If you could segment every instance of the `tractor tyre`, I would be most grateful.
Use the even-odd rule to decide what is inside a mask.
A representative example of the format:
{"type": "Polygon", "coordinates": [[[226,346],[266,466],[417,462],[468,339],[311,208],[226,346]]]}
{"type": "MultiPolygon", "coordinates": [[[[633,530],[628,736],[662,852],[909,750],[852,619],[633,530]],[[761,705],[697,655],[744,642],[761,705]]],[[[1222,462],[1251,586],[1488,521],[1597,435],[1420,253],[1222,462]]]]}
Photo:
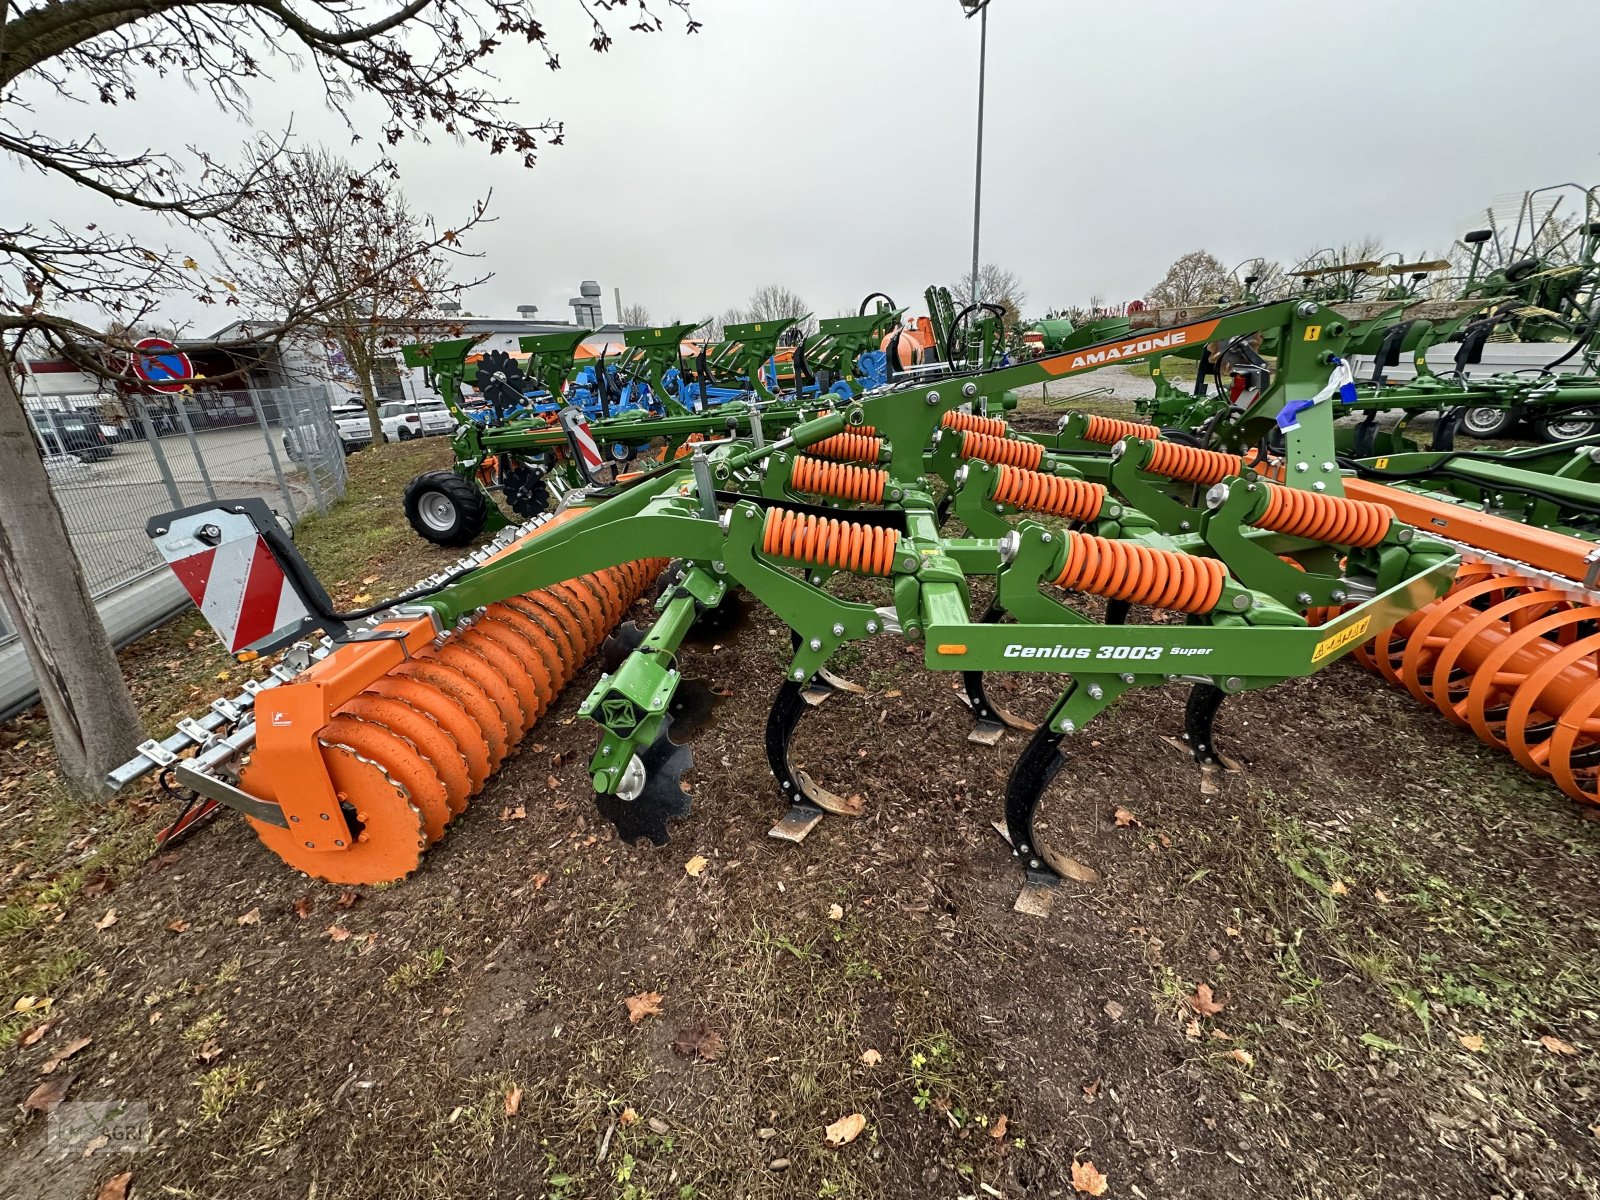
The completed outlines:
{"type": "Polygon", "coordinates": [[[432,471],[418,476],[408,484],[404,496],[404,508],[409,523],[419,536],[441,547],[459,547],[469,544],[482,533],[487,522],[488,500],[474,482],[447,471],[432,471]]]}

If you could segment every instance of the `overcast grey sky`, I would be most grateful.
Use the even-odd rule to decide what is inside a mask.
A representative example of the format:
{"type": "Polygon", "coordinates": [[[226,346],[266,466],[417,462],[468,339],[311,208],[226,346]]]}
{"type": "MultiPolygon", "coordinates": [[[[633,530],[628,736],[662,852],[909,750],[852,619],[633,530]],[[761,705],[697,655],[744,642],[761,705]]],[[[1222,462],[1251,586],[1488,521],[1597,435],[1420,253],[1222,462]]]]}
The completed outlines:
{"type": "MultiPolygon", "coordinates": [[[[1439,252],[1495,199],[1551,182],[1600,182],[1594,54],[1600,43],[1600,0],[1346,0],[1333,6],[1283,0],[993,1],[990,15],[982,254],[1022,276],[1031,314],[1098,294],[1114,302],[1142,294],[1178,254],[1203,246],[1229,265],[1259,254],[1288,260],[1307,248],[1374,234],[1404,252],[1439,252]]],[[[879,289],[919,308],[923,287],[963,273],[970,258],[978,27],[950,0],[693,0],[702,33],[621,34],[609,55],[590,54],[575,4],[545,0],[538,13],[556,33],[564,68],[554,75],[522,48],[496,54],[497,73],[530,115],[565,119],[566,146],[544,149],[535,171],[447,141],[398,149],[408,197],[447,224],[492,187],[495,222],[473,238],[496,277],[466,302],[473,311],[507,316],[525,302],[560,320],[580,278],[598,279],[610,320],[613,286],[663,320],[708,317],[769,282],[791,286],[826,316],[879,289]]],[[[53,129],[97,128],[113,147],[200,145],[224,153],[249,133],[174,80],[150,84],[136,103],[109,110],[45,100],[42,112],[53,129]]],[[[276,82],[257,88],[256,124],[274,131],[292,115],[297,133],[362,159],[309,81],[278,62],[276,82]]],[[[129,219],[8,163],[0,167],[6,213],[124,225],[129,219]]]]}

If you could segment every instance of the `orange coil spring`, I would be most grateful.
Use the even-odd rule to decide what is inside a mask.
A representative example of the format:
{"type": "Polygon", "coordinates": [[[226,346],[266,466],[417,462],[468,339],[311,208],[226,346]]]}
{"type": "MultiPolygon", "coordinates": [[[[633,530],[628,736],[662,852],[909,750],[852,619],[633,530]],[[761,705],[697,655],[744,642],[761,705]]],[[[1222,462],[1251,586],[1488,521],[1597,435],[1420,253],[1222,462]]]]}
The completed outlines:
{"type": "Polygon", "coordinates": [[[827,459],[873,463],[879,460],[882,444],[881,439],[869,434],[849,432],[836,435],[804,448],[808,454],[827,459]]]}
{"type": "Polygon", "coordinates": [[[891,572],[900,532],[892,529],[771,508],[767,511],[762,546],[764,553],[810,565],[838,569],[860,574],[887,575],[891,572]]]}
{"type": "Polygon", "coordinates": [[[1227,576],[1224,566],[1217,560],[1084,534],[1068,534],[1067,560],[1055,581],[1056,586],[1074,588],[1088,593],[1150,607],[1205,614],[1215,608],[1221,597],[1227,576]]]}
{"type": "Polygon", "coordinates": [[[1133,421],[1088,414],[1086,427],[1081,436],[1086,441],[1109,445],[1125,438],[1140,438],[1154,441],[1160,439],[1161,433],[1158,427],[1143,424],[1133,421]]]}
{"type": "Polygon", "coordinates": [[[1043,459],[1044,447],[1039,443],[1024,439],[1010,439],[982,433],[969,432],[964,434],[960,454],[963,459],[976,459],[995,464],[1000,464],[1032,471],[1038,468],[1043,459]]]}
{"type": "Polygon", "coordinates": [[[1241,472],[1241,461],[1237,456],[1166,441],[1156,441],[1153,446],[1151,457],[1145,470],[1176,480],[1209,486],[1241,472]]]}
{"type": "Polygon", "coordinates": [[[952,410],[944,413],[941,424],[944,428],[989,435],[995,437],[1005,437],[1008,427],[1005,421],[970,413],[952,410]]]}
{"type": "Polygon", "coordinates": [[[1064,478],[1002,465],[997,468],[997,476],[991,495],[992,500],[1027,511],[1051,514],[1076,521],[1090,521],[1099,515],[1108,490],[1102,485],[1079,479],[1064,478]]]}
{"type": "Polygon", "coordinates": [[[1269,503],[1263,515],[1254,522],[1256,526],[1282,533],[1341,546],[1364,548],[1375,546],[1383,540],[1395,518],[1391,510],[1383,505],[1276,485],[1266,485],[1270,488],[1269,503]]]}
{"type": "Polygon", "coordinates": [[[792,488],[797,491],[863,503],[882,503],[889,474],[880,469],[844,463],[835,463],[802,455],[794,460],[790,483],[792,488]]]}

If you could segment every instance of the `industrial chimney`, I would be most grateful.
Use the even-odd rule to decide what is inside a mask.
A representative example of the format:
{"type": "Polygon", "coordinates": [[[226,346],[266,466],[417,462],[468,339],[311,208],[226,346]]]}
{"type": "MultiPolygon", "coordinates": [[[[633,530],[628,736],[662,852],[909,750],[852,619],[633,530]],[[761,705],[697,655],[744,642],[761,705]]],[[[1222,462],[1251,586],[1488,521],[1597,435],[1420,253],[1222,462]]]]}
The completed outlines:
{"type": "Polygon", "coordinates": [[[598,328],[603,324],[602,308],[600,299],[602,292],[597,281],[589,280],[581,282],[578,296],[568,301],[574,312],[574,320],[577,325],[593,329],[598,328]]]}

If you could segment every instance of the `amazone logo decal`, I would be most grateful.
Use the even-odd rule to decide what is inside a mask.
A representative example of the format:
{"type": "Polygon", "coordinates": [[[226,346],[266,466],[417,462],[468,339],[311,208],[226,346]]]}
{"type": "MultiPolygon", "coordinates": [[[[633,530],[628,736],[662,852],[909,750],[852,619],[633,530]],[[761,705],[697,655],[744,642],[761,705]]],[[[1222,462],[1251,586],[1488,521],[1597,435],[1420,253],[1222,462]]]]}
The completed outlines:
{"type": "Polygon", "coordinates": [[[1163,333],[1129,339],[1043,360],[1039,364],[1052,375],[1062,375],[1106,365],[1121,359],[1141,357],[1156,352],[1203,344],[1218,325],[1218,321],[1214,320],[1171,329],[1163,333]]]}

